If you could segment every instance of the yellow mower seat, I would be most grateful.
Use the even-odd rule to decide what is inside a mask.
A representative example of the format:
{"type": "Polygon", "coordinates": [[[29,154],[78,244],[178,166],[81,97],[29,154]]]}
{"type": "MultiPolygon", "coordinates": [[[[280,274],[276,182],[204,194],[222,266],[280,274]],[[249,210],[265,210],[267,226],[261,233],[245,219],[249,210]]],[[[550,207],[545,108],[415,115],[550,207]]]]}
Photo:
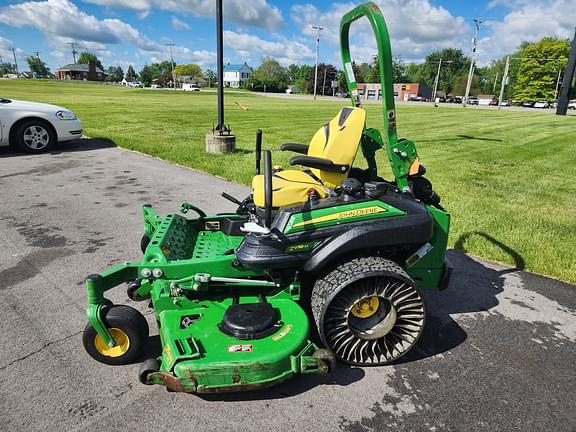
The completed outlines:
{"type": "MultiPolygon", "coordinates": [[[[326,197],[331,190],[340,185],[341,181],[346,178],[356,156],[365,122],[366,112],[361,108],[345,107],[328,123],[321,127],[314,135],[308,147],[307,156],[324,159],[344,168],[336,172],[313,168],[309,172],[294,170],[285,170],[274,173],[272,179],[273,200],[272,207],[288,207],[298,205],[307,201],[309,190],[314,189],[322,199],[326,197]]],[[[265,207],[264,178],[263,174],[253,177],[252,185],[254,204],[259,207],[265,207]]]]}

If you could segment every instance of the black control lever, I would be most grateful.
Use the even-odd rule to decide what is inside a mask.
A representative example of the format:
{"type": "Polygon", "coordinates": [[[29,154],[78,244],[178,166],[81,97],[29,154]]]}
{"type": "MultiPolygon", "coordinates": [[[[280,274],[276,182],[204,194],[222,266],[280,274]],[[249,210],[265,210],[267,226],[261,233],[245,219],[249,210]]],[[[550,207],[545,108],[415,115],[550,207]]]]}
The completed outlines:
{"type": "Polygon", "coordinates": [[[220,195],[224,198],[228,200],[237,205],[241,205],[243,203],[231,195],[230,195],[225,192],[221,192],[220,195]]]}

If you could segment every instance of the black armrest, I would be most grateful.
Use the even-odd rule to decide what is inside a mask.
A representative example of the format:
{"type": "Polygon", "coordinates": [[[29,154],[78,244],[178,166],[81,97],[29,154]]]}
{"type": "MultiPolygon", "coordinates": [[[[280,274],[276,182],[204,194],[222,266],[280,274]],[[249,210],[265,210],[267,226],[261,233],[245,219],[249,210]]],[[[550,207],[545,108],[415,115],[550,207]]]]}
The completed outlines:
{"type": "Polygon", "coordinates": [[[281,151],[291,151],[302,154],[307,154],[309,146],[304,144],[294,143],[285,143],[280,146],[281,151]]]}
{"type": "Polygon", "coordinates": [[[327,159],[318,157],[304,156],[295,156],[290,159],[290,165],[300,165],[325,171],[339,173],[346,173],[350,167],[347,165],[343,165],[335,164],[331,161],[327,159]]]}

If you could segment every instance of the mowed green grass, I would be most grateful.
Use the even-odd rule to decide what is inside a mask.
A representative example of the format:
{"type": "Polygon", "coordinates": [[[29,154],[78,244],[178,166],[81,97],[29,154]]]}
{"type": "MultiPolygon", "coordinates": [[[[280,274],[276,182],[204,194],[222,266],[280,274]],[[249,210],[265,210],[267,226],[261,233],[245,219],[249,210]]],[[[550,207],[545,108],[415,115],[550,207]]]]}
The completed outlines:
{"type": "MultiPolygon", "coordinates": [[[[435,108],[423,105],[398,106],[398,135],[415,140],[422,161],[428,169],[428,176],[443,199],[442,203],[452,214],[450,244],[475,255],[510,264],[524,263],[527,270],[576,283],[576,116],[563,117],[537,112],[517,112],[473,109],[435,108]]],[[[0,81],[0,96],[61,104],[76,112],[84,120],[86,136],[110,139],[118,145],[249,185],[254,169],[254,138],[257,127],[264,131],[264,148],[273,149],[273,163],[287,167],[290,155],[278,151],[282,142],[308,142],[316,129],[333,116],[348,101],[334,102],[270,98],[244,93],[227,93],[226,98],[226,118],[237,138],[237,153],[219,156],[205,154],[205,136],[216,120],[216,95],[208,92],[190,93],[130,89],[83,83],[69,83],[0,81]],[[248,107],[247,111],[241,110],[235,103],[248,107]]],[[[381,105],[368,104],[368,126],[380,126],[382,120],[381,105]]],[[[382,152],[379,162],[388,178],[390,173],[382,152]]],[[[190,191],[182,191],[182,197],[189,199],[190,191]]]]}

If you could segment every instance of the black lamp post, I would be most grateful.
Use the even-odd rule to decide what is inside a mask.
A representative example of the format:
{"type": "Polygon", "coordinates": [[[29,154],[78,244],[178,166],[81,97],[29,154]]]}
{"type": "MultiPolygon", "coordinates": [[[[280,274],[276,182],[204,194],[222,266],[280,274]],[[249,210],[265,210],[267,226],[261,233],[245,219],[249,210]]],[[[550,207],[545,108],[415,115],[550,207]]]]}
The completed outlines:
{"type": "Polygon", "coordinates": [[[222,0],[216,0],[216,19],[217,41],[217,78],[218,82],[217,91],[218,115],[217,124],[211,133],[206,134],[206,151],[209,153],[226,153],[235,151],[235,136],[231,135],[231,128],[224,123],[224,76],[223,53],[223,11],[222,0]]]}

